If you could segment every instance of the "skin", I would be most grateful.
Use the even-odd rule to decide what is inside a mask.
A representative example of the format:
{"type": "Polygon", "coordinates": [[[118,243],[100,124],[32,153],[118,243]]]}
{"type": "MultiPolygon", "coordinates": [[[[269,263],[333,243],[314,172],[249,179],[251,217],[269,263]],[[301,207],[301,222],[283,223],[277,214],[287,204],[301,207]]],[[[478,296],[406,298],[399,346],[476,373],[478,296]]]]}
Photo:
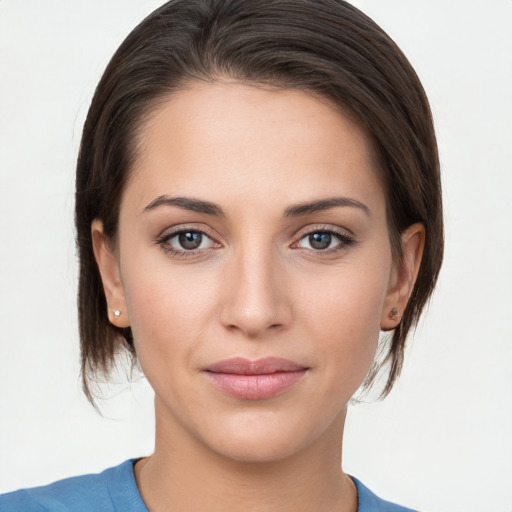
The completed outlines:
{"type": "Polygon", "coordinates": [[[104,237],[100,220],[92,225],[95,253],[103,280],[111,321],[121,327],[131,326],[140,363],[155,392],[156,432],[155,453],[135,464],[135,478],[149,511],[204,511],[231,510],[264,511],[356,511],[357,499],[354,483],[341,470],[341,451],[346,405],[363,380],[373,360],[380,330],[394,328],[400,320],[389,317],[393,308],[404,311],[421,259],[424,235],[422,225],[412,225],[402,236],[404,263],[401,267],[392,258],[386,219],[386,199],[374,165],[372,145],[364,131],[327,102],[299,90],[275,90],[221,80],[214,83],[194,83],[163,101],[141,130],[138,159],[121,201],[118,244],[115,248],[104,237]],[[213,387],[202,369],[211,363],[234,357],[253,359],[270,356],[286,358],[308,368],[299,382],[278,396],[262,400],[246,400],[229,396],[213,387]],[[197,212],[175,205],[153,203],[162,196],[200,199],[220,206],[223,216],[197,212]],[[348,198],[354,203],[293,216],[284,214],[290,207],[334,197],[348,198]],[[205,233],[201,248],[185,251],[175,233],[179,229],[205,233]],[[334,232],[327,250],[311,245],[310,233],[334,232]],[[120,318],[113,318],[114,308],[122,311],[120,318]]]}

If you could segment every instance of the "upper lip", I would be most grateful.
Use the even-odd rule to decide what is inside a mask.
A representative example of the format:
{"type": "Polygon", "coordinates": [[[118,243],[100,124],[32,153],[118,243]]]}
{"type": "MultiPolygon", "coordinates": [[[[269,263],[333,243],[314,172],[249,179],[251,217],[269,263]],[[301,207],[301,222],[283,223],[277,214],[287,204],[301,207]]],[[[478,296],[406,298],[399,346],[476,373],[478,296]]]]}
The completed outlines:
{"type": "Polygon", "coordinates": [[[280,372],[290,372],[308,369],[305,366],[286,359],[274,357],[268,357],[255,360],[251,360],[240,357],[219,361],[207,366],[204,370],[208,372],[246,375],[262,375],[280,372]]]}

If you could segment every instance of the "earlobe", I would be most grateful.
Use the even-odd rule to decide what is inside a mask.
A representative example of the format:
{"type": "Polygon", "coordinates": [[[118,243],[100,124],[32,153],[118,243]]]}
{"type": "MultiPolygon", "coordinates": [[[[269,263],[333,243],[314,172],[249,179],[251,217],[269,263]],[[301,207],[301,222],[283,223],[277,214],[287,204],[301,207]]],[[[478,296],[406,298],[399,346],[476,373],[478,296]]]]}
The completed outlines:
{"type": "Polygon", "coordinates": [[[381,329],[387,331],[395,329],[400,323],[403,312],[406,307],[416,281],[422,258],[425,239],[425,230],[423,224],[419,223],[415,223],[407,228],[401,235],[402,253],[402,262],[396,262],[393,272],[393,276],[383,310],[381,320],[381,329]]]}
{"type": "Polygon", "coordinates": [[[118,260],[103,231],[103,223],[97,219],[91,223],[91,231],[94,254],[100,273],[107,304],[108,311],[106,313],[111,323],[118,327],[125,328],[130,326],[123,285],[121,280],[118,260]]]}

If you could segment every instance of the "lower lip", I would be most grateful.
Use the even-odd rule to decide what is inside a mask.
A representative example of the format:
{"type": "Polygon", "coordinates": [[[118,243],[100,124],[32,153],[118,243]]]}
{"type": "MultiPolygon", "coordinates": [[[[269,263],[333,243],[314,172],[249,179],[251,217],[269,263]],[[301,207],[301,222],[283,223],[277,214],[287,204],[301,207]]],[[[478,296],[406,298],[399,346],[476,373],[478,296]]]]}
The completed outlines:
{"type": "Polygon", "coordinates": [[[303,370],[280,372],[269,374],[247,375],[225,373],[205,372],[213,385],[226,394],[240,399],[251,400],[259,400],[271,398],[284,392],[299,382],[301,378],[305,375],[306,369],[303,370]]]}

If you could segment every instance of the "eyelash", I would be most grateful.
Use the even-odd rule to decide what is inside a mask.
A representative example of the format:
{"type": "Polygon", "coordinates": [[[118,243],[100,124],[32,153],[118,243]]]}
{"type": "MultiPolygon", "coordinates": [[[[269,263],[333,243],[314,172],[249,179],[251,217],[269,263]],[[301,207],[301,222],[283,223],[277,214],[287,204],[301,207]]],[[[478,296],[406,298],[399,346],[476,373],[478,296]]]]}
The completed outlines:
{"type": "Polygon", "coordinates": [[[167,232],[163,234],[156,239],[156,243],[161,247],[164,252],[172,256],[185,259],[185,258],[196,257],[211,249],[211,247],[207,248],[190,250],[179,250],[171,246],[169,241],[183,233],[196,233],[206,237],[211,240],[214,245],[220,246],[220,244],[210,235],[203,229],[201,229],[194,227],[183,227],[169,233],[167,232]]]}
{"type": "Polygon", "coordinates": [[[291,247],[296,246],[305,238],[313,234],[325,234],[333,236],[339,241],[338,245],[332,248],[320,250],[308,249],[305,250],[311,251],[315,256],[333,255],[332,254],[346,249],[356,243],[355,237],[345,231],[337,229],[331,226],[316,226],[315,228],[305,231],[307,232],[302,233],[298,241],[293,243],[291,247]]]}
{"type": "MultiPolygon", "coordinates": [[[[200,249],[182,250],[176,249],[168,242],[183,233],[196,233],[207,237],[215,245],[220,246],[222,245],[204,230],[193,227],[183,227],[169,233],[164,233],[156,239],[156,243],[161,247],[164,252],[174,257],[186,259],[184,258],[196,257],[210,250],[212,247],[200,249]]],[[[336,247],[324,249],[311,249],[303,248],[304,250],[312,252],[316,256],[331,255],[352,246],[356,243],[356,239],[351,235],[344,231],[336,229],[331,226],[318,226],[301,234],[300,238],[290,246],[292,248],[299,249],[298,244],[307,237],[313,234],[325,234],[333,236],[337,239],[339,243],[336,247]]]]}

